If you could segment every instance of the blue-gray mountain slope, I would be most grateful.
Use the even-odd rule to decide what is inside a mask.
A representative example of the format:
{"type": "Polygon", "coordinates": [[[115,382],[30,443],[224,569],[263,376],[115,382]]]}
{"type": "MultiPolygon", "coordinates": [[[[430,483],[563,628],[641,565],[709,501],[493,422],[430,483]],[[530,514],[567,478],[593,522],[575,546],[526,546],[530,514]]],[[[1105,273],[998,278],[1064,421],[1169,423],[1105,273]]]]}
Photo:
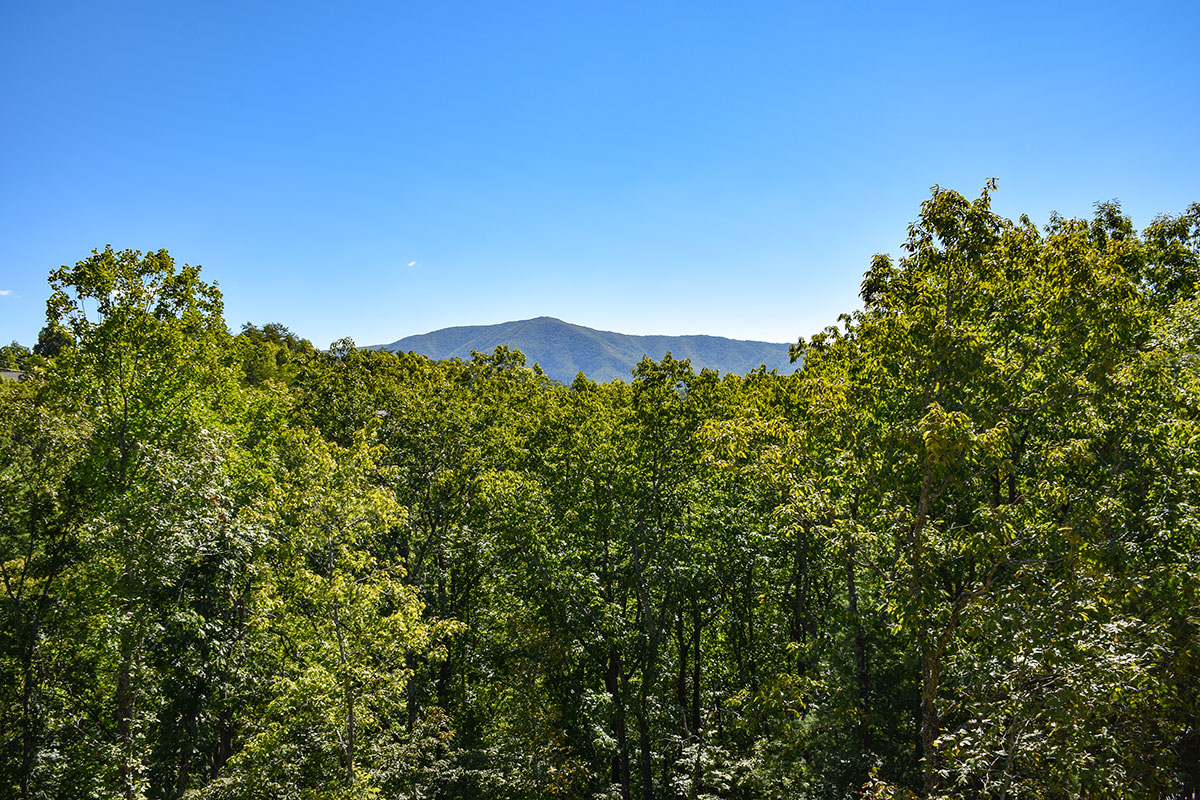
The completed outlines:
{"type": "Polygon", "coordinates": [[[629,380],[633,368],[645,354],[658,361],[669,351],[677,359],[689,359],[697,372],[704,368],[743,374],[763,365],[784,374],[797,368],[790,363],[787,344],[737,340],[705,335],[671,336],[638,336],[598,330],[572,324],[548,316],[492,325],[452,327],[404,338],[378,348],[396,352],[415,352],[436,360],[469,359],[472,351],[490,353],[500,345],[523,352],[529,365],[537,363],[550,378],[569,384],[580,371],[593,381],[606,382],[614,379],[629,380]]]}

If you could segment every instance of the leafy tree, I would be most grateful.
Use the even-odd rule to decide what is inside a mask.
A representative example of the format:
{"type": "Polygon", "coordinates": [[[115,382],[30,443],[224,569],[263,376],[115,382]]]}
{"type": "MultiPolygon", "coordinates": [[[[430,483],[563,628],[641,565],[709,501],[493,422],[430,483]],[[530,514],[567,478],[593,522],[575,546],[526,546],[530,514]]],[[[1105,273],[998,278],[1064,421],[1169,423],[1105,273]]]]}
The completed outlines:
{"type": "Polygon", "coordinates": [[[0,347],[0,370],[18,371],[22,369],[26,361],[31,354],[31,351],[14,340],[11,344],[0,347]]]}
{"type": "Polygon", "coordinates": [[[270,578],[256,585],[250,634],[255,651],[255,680],[267,688],[256,696],[242,745],[221,777],[200,794],[205,797],[372,796],[404,767],[393,759],[398,736],[404,729],[408,654],[428,650],[447,629],[424,622],[415,592],[402,581],[403,567],[394,559],[378,558],[376,541],[404,516],[392,495],[370,478],[376,467],[372,450],[362,441],[347,451],[325,442],[308,431],[283,432],[278,463],[253,514],[261,528],[271,532],[266,557],[270,578]]]}
{"type": "Polygon", "coordinates": [[[86,713],[95,738],[108,750],[96,752],[96,776],[111,792],[132,798],[152,789],[147,784],[155,716],[164,699],[155,682],[168,678],[153,658],[182,608],[171,609],[191,565],[230,522],[208,499],[219,492],[221,466],[228,443],[220,431],[219,408],[232,388],[222,363],[227,341],[218,291],[200,280],[198,267],[178,268],[165,250],[146,254],[106,249],[71,267],[62,267],[51,275],[52,296],[48,302],[48,328],[69,334],[46,373],[52,391],[72,400],[89,423],[71,483],[86,509],[81,538],[89,559],[74,578],[90,597],[91,614],[83,646],[93,652],[98,694],[86,713]]]}
{"type": "Polygon", "coordinates": [[[78,558],[78,501],[65,483],[75,464],[87,424],[82,419],[63,413],[36,390],[36,379],[25,383],[0,385],[0,574],[4,593],[0,613],[0,657],[2,726],[6,768],[0,774],[12,796],[27,798],[42,793],[46,777],[41,759],[50,737],[56,709],[50,672],[56,643],[65,634],[61,604],[63,575],[78,558]]]}
{"type": "Polygon", "coordinates": [[[242,365],[246,383],[250,385],[258,385],[267,380],[273,380],[288,385],[294,381],[298,372],[308,360],[314,357],[316,351],[310,341],[297,336],[280,323],[268,323],[260,328],[248,322],[242,325],[241,333],[234,340],[241,353],[242,365]]]}
{"type": "Polygon", "coordinates": [[[58,324],[50,323],[39,332],[38,340],[33,349],[32,354],[49,357],[56,356],[64,348],[73,343],[71,335],[67,329],[58,324]]]}
{"type": "MultiPolygon", "coordinates": [[[[1064,648],[1080,630],[1068,622],[1095,601],[1100,588],[1081,571],[1088,555],[1127,533],[1109,523],[1107,511],[1115,487],[1103,468],[1108,411],[1125,391],[1116,377],[1150,340],[1151,305],[1138,289],[1144,250],[1128,224],[1109,206],[1100,206],[1095,223],[1054,219],[1043,236],[1025,219],[1016,225],[991,214],[988,190],[976,202],[937,188],[910,230],[906,256],[897,264],[879,256],[863,282],[864,310],[847,319],[845,333],[831,329],[806,349],[806,372],[844,421],[840,453],[827,467],[811,503],[824,514],[824,534],[881,580],[883,609],[918,652],[923,793],[928,797],[946,790],[950,759],[960,767],[956,780],[980,791],[991,786],[1004,795],[1012,782],[966,769],[961,754],[979,718],[972,703],[1004,688],[994,685],[967,692],[959,682],[973,672],[956,669],[986,653],[1010,664],[1025,663],[1024,648],[1064,648]],[[1022,604],[1027,597],[1054,598],[1060,611],[1042,616],[1022,604]],[[984,620],[1017,620],[1018,632],[984,626],[984,620]]],[[[1045,769],[1046,751],[1030,765],[1041,792],[1074,787],[1092,793],[1126,779],[1119,740],[1065,734],[1053,741],[1060,772],[1045,769]]],[[[1147,659],[1119,648],[1104,658],[1126,666],[1105,675],[1102,665],[1081,683],[1063,684],[1067,696],[1142,679],[1147,659]]],[[[1138,621],[1130,618],[1123,647],[1135,646],[1138,621]]],[[[1038,711],[1034,718],[1045,729],[1054,719],[1038,711]]],[[[1077,640],[1076,651],[1102,653],[1098,650],[1077,640]]],[[[1062,713],[1077,723],[1081,718],[1077,708],[1062,713]]]]}

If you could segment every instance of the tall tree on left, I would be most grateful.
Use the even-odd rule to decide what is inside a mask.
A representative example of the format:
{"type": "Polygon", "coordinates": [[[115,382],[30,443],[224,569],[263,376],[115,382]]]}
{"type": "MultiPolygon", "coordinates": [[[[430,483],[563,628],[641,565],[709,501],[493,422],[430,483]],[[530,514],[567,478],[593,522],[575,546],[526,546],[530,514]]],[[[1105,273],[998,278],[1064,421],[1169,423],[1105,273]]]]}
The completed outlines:
{"type": "Polygon", "coordinates": [[[201,280],[199,267],[178,267],[166,250],[145,253],[107,248],[72,266],[52,271],[46,326],[68,332],[73,342],[58,353],[46,371],[47,388],[89,423],[71,479],[72,488],[85,506],[79,544],[85,556],[74,578],[79,591],[87,593],[87,615],[78,628],[95,675],[96,694],[77,712],[82,724],[90,727],[100,793],[128,798],[177,794],[177,786],[154,788],[149,783],[153,728],[158,724],[164,695],[153,687],[178,658],[161,658],[164,641],[180,641],[174,630],[197,619],[186,603],[188,573],[201,571],[218,544],[230,541],[233,515],[224,511],[224,463],[232,443],[222,422],[237,393],[235,375],[223,358],[230,351],[219,289],[201,280]]]}
{"type": "Polygon", "coordinates": [[[45,678],[59,611],[63,574],[76,555],[77,516],[65,481],[74,464],[85,427],[79,420],[63,414],[45,395],[40,381],[31,376],[29,380],[0,382],[0,794],[24,798],[39,796],[41,783],[37,767],[45,743],[49,700],[45,678]]]}

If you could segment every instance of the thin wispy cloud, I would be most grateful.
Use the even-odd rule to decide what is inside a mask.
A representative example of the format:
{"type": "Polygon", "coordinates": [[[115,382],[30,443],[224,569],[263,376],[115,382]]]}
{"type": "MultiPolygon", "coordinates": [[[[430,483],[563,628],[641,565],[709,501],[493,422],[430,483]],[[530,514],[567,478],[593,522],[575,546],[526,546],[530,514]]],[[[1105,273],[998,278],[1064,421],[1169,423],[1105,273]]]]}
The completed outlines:
{"type": "Polygon", "coordinates": [[[414,261],[410,261],[407,265],[408,267],[412,267],[416,266],[417,262],[415,260],[414,261]]]}
{"type": "Polygon", "coordinates": [[[0,296],[9,296],[13,294],[13,290],[9,289],[3,289],[5,290],[0,290],[0,296]]]}

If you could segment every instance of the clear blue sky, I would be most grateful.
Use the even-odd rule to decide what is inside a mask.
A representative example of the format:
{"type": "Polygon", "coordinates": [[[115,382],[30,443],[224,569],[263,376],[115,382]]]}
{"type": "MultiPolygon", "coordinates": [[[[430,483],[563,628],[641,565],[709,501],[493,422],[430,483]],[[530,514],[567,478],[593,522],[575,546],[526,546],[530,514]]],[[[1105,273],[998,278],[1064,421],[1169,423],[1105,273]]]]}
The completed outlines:
{"type": "Polygon", "coordinates": [[[54,2],[5,3],[0,19],[0,340],[32,343],[43,322],[48,270],[105,246],[168,250],[221,284],[229,324],[282,322],[321,347],[344,335],[368,345],[442,327],[550,315],[594,327],[633,333],[703,333],[783,342],[811,333],[855,307],[862,273],[874,252],[895,252],[933,183],[974,195],[990,175],[1000,178],[996,208],[1007,216],[1089,215],[1094,201],[1118,199],[1139,226],[1200,199],[1200,3],[1027,3],[573,2],[54,2]]]}

